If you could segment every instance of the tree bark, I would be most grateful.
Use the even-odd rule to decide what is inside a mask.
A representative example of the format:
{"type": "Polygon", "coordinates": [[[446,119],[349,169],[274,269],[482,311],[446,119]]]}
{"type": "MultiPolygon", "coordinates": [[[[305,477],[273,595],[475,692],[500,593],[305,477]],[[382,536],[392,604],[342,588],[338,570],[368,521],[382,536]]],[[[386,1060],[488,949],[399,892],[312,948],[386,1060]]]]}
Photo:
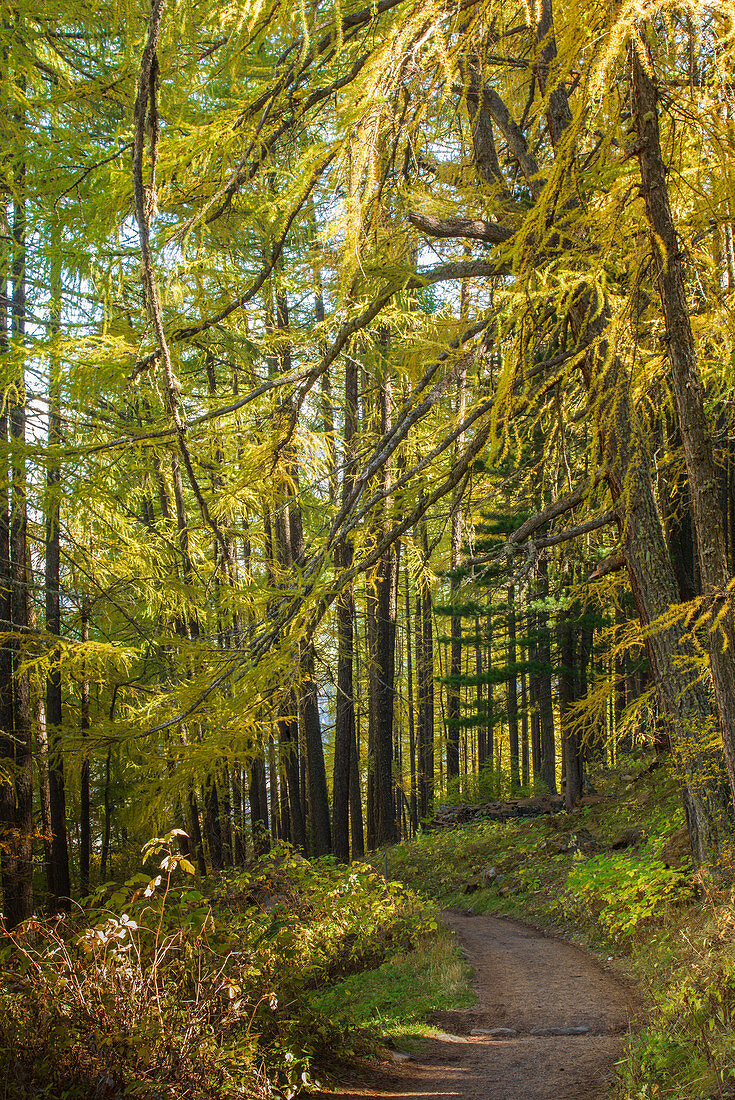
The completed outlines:
{"type": "Polygon", "coordinates": [[[508,603],[507,616],[508,660],[509,675],[507,683],[507,708],[509,735],[510,773],[510,783],[511,797],[516,794],[520,785],[519,762],[519,733],[518,718],[516,630],[515,595],[514,588],[511,584],[508,589],[507,597],[508,603]]]}
{"type": "MultiPolygon", "coordinates": [[[[393,772],[393,731],[395,684],[395,653],[398,587],[399,544],[386,549],[378,562],[371,582],[374,593],[368,604],[372,636],[369,685],[371,722],[373,739],[372,778],[368,799],[372,806],[373,847],[396,843],[397,837],[393,772]]],[[[390,431],[392,416],[392,390],[389,370],[385,355],[379,387],[379,427],[382,437],[390,431]]],[[[388,529],[389,519],[391,474],[390,464],[386,461],[380,471],[380,487],[383,494],[382,509],[376,523],[376,536],[379,540],[388,529]]]]}
{"type": "MultiPolygon", "coordinates": [[[[257,756],[252,760],[250,768],[249,800],[250,804],[251,830],[255,855],[260,855],[270,849],[267,801],[264,805],[261,790],[263,785],[261,773],[266,769],[263,759],[257,756]]],[[[276,784],[277,792],[277,777],[272,774],[272,783],[276,784]]],[[[273,817],[277,819],[277,814],[272,806],[273,817]]]]}
{"type": "MultiPolygon", "coordinates": [[[[20,638],[27,636],[29,625],[29,597],[27,518],[27,491],[25,449],[26,416],[24,379],[20,377],[8,397],[11,451],[10,550],[11,626],[13,634],[10,643],[13,664],[12,687],[12,733],[14,745],[15,781],[15,870],[11,897],[6,899],[5,922],[10,929],[33,914],[33,784],[31,687],[29,672],[18,668],[23,656],[20,638]]],[[[26,315],[26,223],[24,199],[25,169],[22,164],[16,169],[13,225],[12,298],[11,326],[13,341],[19,345],[24,342],[26,315]]]]}
{"type": "MultiPolygon", "coordinates": [[[[69,911],[71,888],[70,881],[62,736],[62,691],[60,661],[60,651],[57,646],[49,655],[53,665],[46,679],[46,716],[49,751],[49,786],[52,836],[51,843],[52,880],[50,886],[56,907],[69,911]]],[[[55,451],[61,441],[61,382],[58,356],[53,350],[50,359],[48,430],[49,456],[47,470],[45,583],[46,591],[46,632],[57,637],[61,636],[60,574],[60,496],[61,466],[55,451]]],[[[51,338],[59,334],[61,317],[61,259],[57,253],[53,261],[52,275],[51,338]]],[[[56,251],[61,247],[57,238],[52,242],[56,251]]]]}
{"type": "MultiPolygon", "coordinates": [[[[459,755],[461,712],[462,630],[462,615],[456,607],[460,593],[460,579],[458,572],[461,562],[461,542],[462,496],[458,491],[454,496],[451,508],[450,561],[450,600],[453,607],[451,618],[451,644],[449,678],[447,686],[447,781],[459,775],[460,765],[459,755]]],[[[461,357],[459,364],[455,412],[457,425],[461,425],[465,419],[467,363],[466,357],[461,357]]],[[[454,449],[455,462],[461,452],[464,442],[464,432],[458,436],[454,449]]],[[[463,318],[466,313],[466,286],[463,281],[461,293],[461,311],[463,318]]]]}
{"type": "MultiPolygon", "coordinates": [[[[353,619],[355,609],[352,585],[341,590],[336,602],[336,614],[338,657],[335,739],[333,774],[333,845],[336,858],[345,863],[349,861],[349,817],[352,752],[355,745],[355,717],[353,653],[354,647],[353,619]]],[[[353,488],[356,464],[353,441],[357,429],[358,379],[358,364],[352,356],[347,356],[345,364],[344,459],[344,472],[342,482],[342,504],[345,505],[353,488]]],[[[350,569],[353,563],[354,547],[351,538],[343,537],[338,544],[335,556],[335,571],[350,569]]]]}
{"type": "Polygon", "coordinates": [[[539,634],[538,653],[540,668],[538,684],[540,737],[540,778],[549,793],[557,794],[556,769],[556,754],[551,665],[551,637],[548,625],[548,614],[542,604],[549,596],[547,557],[543,555],[539,560],[538,566],[541,606],[538,612],[538,630],[539,634]]]}
{"type": "Polygon", "coordinates": [[[410,776],[410,796],[409,809],[412,835],[416,835],[418,828],[418,795],[417,772],[416,737],[416,713],[414,697],[414,688],[411,610],[409,570],[406,562],[405,571],[405,629],[407,664],[407,690],[410,776]]]}
{"type": "Polygon", "coordinates": [[[215,774],[211,773],[205,778],[204,789],[204,832],[206,839],[211,869],[215,873],[220,872],[224,867],[223,842],[221,828],[219,799],[217,782],[215,774]]]}
{"type": "MultiPolygon", "coordinates": [[[[434,666],[431,593],[428,580],[422,575],[419,585],[416,604],[416,668],[418,711],[418,759],[420,817],[425,819],[433,814],[434,792],[434,666]]],[[[422,528],[422,540],[426,552],[428,542],[424,525],[422,528]]]]}
{"type": "Polygon", "coordinates": [[[720,729],[731,789],[735,794],[735,623],[728,586],[730,580],[714,450],[704,405],[704,390],[699,372],[686,293],[684,262],[674,224],[660,142],[656,85],[650,73],[652,60],[649,54],[644,64],[635,45],[631,47],[633,121],[638,135],[637,145],[642,184],[642,193],[651,230],[656,279],[666,328],[665,338],[690,490],[703,595],[709,599],[712,617],[708,640],[711,671],[720,729]]]}
{"type": "Polygon", "coordinates": [[[562,609],[558,618],[558,645],[561,666],[559,670],[559,705],[562,746],[565,768],[565,805],[568,811],[576,805],[582,795],[582,747],[577,733],[570,728],[571,717],[570,712],[575,700],[575,625],[577,618],[573,607],[562,609]]]}
{"type": "Polygon", "coordinates": [[[332,848],[328,793],[317,690],[314,668],[315,659],[313,646],[309,644],[303,648],[301,693],[304,736],[306,755],[309,806],[311,829],[311,854],[317,857],[329,854],[332,848]]]}
{"type": "MultiPolygon", "coordinates": [[[[80,710],[80,728],[82,740],[82,760],[80,782],[80,854],[79,858],[80,893],[83,898],[89,894],[90,880],[91,829],[90,814],[90,762],[87,744],[90,725],[90,685],[86,659],[82,671],[80,710]]],[[[89,642],[90,604],[89,598],[85,596],[82,601],[81,616],[81,636],[82,644],[89,642]]]]}
{"type": "MultiPolygon", "coordinates": [[[[16,826],[15,781],[15,749],[13,724],[13,651],[9,640],[0,644],[0,842],[0,872],[3,890],[3,910],[6,923],[11,919],[18,920],[16,899],[17,855],[12,841],[16,826]]],[[[0,629],[5,634],[12,632],[12,576],[10,550],[10,483],[11,479],[9,437],[8,393],[6,389],[0,402],[0,629]]],[[[8,294],[8,280],[11,266],[5,244],[9,239],[9,230],[4,206],[0,210],[0,312],[0,355],[7,359],[10,348],[10,324],[11,300],[8,294]]]]}

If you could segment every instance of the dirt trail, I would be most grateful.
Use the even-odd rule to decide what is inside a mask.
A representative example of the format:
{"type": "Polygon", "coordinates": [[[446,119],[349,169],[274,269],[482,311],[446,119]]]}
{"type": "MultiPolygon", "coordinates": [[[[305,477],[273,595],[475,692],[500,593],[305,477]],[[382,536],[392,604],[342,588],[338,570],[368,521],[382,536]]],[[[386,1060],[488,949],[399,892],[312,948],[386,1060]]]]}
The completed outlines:
{"type": "Polygon", "coordinates": [[[636,1007],[629,991],[585,951],[509,920],[450,911],[444,914],[445,923],[454,930],[474,972],[477,1004],[470,1009],[437,1013],[434,1022],[441,1031],[413,1059],[353,1079],[337,1091],[323,1095],[338,1100],[364,1100],[383,1097],[395,1100],[593,1100],[608,1095],[614,1062],[620,1057],[631,1017],[636,1007]],[[472,1034],[482,1028],[515,1030],[515,1035],[472,1034]],[[577,1034],[549,1034],[548,1029],[585,1028],[577,1034]],[[547,1030],[547,1034],[531,1034],[536,1029],[547,1030]]]}

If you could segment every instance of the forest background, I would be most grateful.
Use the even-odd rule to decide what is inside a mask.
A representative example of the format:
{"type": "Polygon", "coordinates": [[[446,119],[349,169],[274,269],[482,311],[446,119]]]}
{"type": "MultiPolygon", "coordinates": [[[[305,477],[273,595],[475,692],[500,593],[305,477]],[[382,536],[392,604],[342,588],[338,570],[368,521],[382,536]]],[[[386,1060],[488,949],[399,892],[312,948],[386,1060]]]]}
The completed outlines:
{"type": "Polygon", "coordinates": [[[151,10],[132,4],[7,6],[3,14],[0,366],[2,381],[0,505],[0,806],[3,912],[10,929],[45,904],[62,909],[97,883],[133,872],[147,837],[179,828],[180,859],[203,875],[263,852],[273,837],[342,862],[416,832],[437,800],[561,790],[570,809],[582,796],[586,765],[646,739],[675,759],[696,863],[706,878],[731,876],[735,750],[735,642],[732,607],[735,501],[732,424],[733,11],[728,5],[594,4],[409,3],[204,6],[155,0],[151,10]]]}

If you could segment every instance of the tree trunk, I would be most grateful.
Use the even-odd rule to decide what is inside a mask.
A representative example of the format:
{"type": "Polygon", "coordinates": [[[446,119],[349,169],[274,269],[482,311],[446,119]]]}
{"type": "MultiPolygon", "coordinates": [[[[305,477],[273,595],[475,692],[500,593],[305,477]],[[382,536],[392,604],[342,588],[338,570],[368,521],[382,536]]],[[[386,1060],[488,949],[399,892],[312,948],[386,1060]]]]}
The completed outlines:
{"type": "MultiPolygon", "coordinates": [[[[50,655],[53,665],[46,679],[46,717],[49,748],[49,784],[52,838],[51,843],[52,880],[50,886],[56,907],[69,911],[71,895],[67,831],[64,768],[62,741],[62,693],[60,661],[60,651],[57,646],[50,655]]],[[[46,632],[56,637],[61,637],[60,570],[60,492],[61,470],[59,459],[54,452],[61,442],[61,383],[59,357],[53,350],[50,359],[48,430],[49,457],[47,469],[45,586],[46,590],[46,632]]],[[[52,275],[51,338],[59,334],[61,315],[61,260],[58,254],[53,263],[52,275]]],[[[60,249],[60,241],[54,240],[55,249],[60,249]]],[[[84,833],[84,820],[80,825],[84,833]]],[[[87,802],[88,798],[88,777],[87,773],[87,802]]]]}
{"type": "Polygon", "coordinates": [[[224,866],[223,849],[218,791],[216,778],[214,774],[210,774],[205,778],[204,789],[204,832],[208,848],[210,865],[214,873],[220,872],[224,866]]]}
{"type": "Polygon", "coordinates": [[[520,785],[519,762],[519,734],[518,719],[516,630],[515,595],[514,588],[511,584],[508,589],[507,635],[508,639],[508,661],[509,675],[507,683],[507,708],[509,735],[510,773],[510,785],[511,797],[516,794],[520,785]]]}
{"type": "Polygon", "coordinates": [[[631,46],[633,120],[638,136],[637,145],[644,199],[651,230],[656,279],[666,326],[665,343],[667,349],[690,489],[703,595],[711,601],[712,624],[709,633],[710,668],[731,790],[735,793],[735,623],[728,586],[730,580],[713,445],[704,405],[704,391],[699,372],[686,294],[684,263],[671,212],[666,172],[661,151],[656,87],[650,73],[651,57],[643,64],[637,47],[631,46]]]}
{"type": "Polygon", "coordinates": [[[483,658],[481,634],[481,621],[479,615],[475,615],[474,623],[475,633],[475,657],[476,697],[475,702],[477,723],[476,727],[477,765],[478,776],[481,775],[486,756],[486,727],[484,714],[483,671],[483,658]]]}
{"type": "MultiPolygon", "coordinates": [[[[204,852],[204,846],[197,799],[193,789],[189,789],[187,803],[187,817],[189,824],[190,843],[196,858],[198,872],[203,878],[206,874],[207,870],[204,852]]],[[[109,816],[106,808],[106,816],[105,835],[107,839],[106,843],[109,842],[109,816]]],[[[109,784],[109,753],[108,755],[106,792],[109,784]]]]}
{"type": "Polygon", "coordinates": [[[495,696],[493,680],[493,627],[492,606],[489,606],[485,620],[487,633],[486,665],[487,675],[487,723],[485,729],[485,749],[486,759],[489,763],[491,772],[494,777],[495,767],[495,696]]]}
{"type": "Polygon", "coordinates": [[[407,661],[407,683],[410,773],[410,816],[412,835],[416,835],[418,828],[418,802],[415,711],[412,642],[410,587],[408,565],[406,562],[405,571],[405,630],[407,661]]]}
{"type": "MultiPolygon", "coordinates": [[[[13,658],[13,734],[15,749],[15,804],[16,852],[15,875],[11,903],[5,910],[6,926],[12,927],[33,914],[33,784],[31,687],[29,671],[17,668],[23,658],[19,637],[27,634],[29,626],[29,598],[27,520],[27,490],[25,456],[26,411],[24,379],[20,377],[8,397],[11,449],[10,551],[12,639],[10,645],[13,658]]],[[[26,222],[24,200],[25,168],[21,165],[16,171],[16,195],[14,199],[12,285],[12,336],[18,346],[24,342],[26,317],[25,262],[26,222]]]]}
{"type": "MultiPolygon", "coordinates": [[[[383,553],[376,567],[371,581],[373,592],[366,605],[371,638],[369,683],[372,738],[372,768],[369,778],[368,800],[369,808],[369,844],[372,831],[373,847],[394,843],[397,839],[393,766],[393,729],[395,686],[395,652],[398,588],[399,545],[392,545],[383,553]]],[[[379,429],[383,437],[391,430],[392,411],[392,389],[388,366],[384,359],[379,389],[379,429]]],[[[379,541],[388,529],[389,521],[391,473],[390,464],[385,462],[380,471],[380,489],[385,494],[377,521],[375,537],[379,541]]]]}
{"type": "Polygon", "coordinates": [[[528,703],[527,674],[525,667],[521,673],[521,783],[524,790],[528,789],[530,782],[529,737],[528,703]]]}
{"type": "MultiPolygon", "coordinates": [[[[338,657],[335,739],[333,773],[333,843],[335,857],[342,862],[349,862],[349,813],[353,747],[355,743],[355,717],[353,653],[354,645],[353,621],[355,608],[352,585],[341,590],[336,602],[336,614],[338,657]]],[[[354,486],[355,464],[353,441],[357,429],[358,373],[357,363],[351,355],[345,361],[344,470],[342,485],[342,502],[344,507],[354,486]]],[[[348,570],[352,566],[354,550],[352,539],[345,537],[340,540],[335,555],[335,571],[348,570]]]]}
{"type": "Polygon", "coordinates": [[[419,582],[416,604],[416,669],[418,712],[418,772],[420,817],[425,819],[433,814],[434,790],[434,672],[431,593],[428,581],[422,576],[419,582]]]}
{"type": "Polygon", "coordinates": [[[565,807],[570,810],[577,804],[582,794],[582,748],[578,734],[570,728],[571,717],[570,712],[575,700],[575,626],[578,616],[574,608],[566,608],[560,612],[558,619],[558,643],[561,666],[559,672],[559,709],[566,782],[565,791],[565,807]]]}
{"type": "Polygon", "coordinates": [[[232,821],[232,807],[230,791],[230,777],[228,765],[224,762],[219,770],[218,782],[220,814],[220,832],[222,840],[222,855],[224,867],[232,867],[234,860],[234,855],[232,821]]]}
{"type": "Polygon", "coordinates": [[[540,735],[540,778],[549,793],[557,794],[556,771],[556,756],[551,665],[551,639],[548,623],[548,615],[542,604],[549,596],[548,573],[548,562],[546,556],[542,556],[537,564],[540,581],[540,596],[542,605],[538,613],[538,630],[539,634],[538,653],[540,666],[538,688],[540,735]]]}
{"type": "Polygon", "coordinates": [[[111,798],[111,748],[108,748],[105,769],[105,779],[103,796],[104,802],[103,834],[100,861],[100,872],[101,880],[104,881],[106,877],[110,846],[111,832],[112,803],[111,798]]]}
{"type": "MultiPolygon", "coordinates": [[[[459,748],[460,743],[462,648],[462,616],[457,606],[460,593],[460,578],[458,572],[461,561],[461,539],[462,497],[460,493],[456,493],[452,502],[451,513],[450,558],[450,601],[453,608],[451,616],[451,646],[449,676],[447,687],[447,780],[457,777],[460,771],[459,748]]],[[[463,356],[458,364],[456,406],[456,420],[459,425],[464,421],[466,405],[466,389],[467,359],[463,356]]],[[[464,432],[458,436],[454,450],[455,461],[459,459],[464,443],[464,432]]],[[[466,286],[463,281],[461,293],[463,317],[466,312],[466,286]]]]}
{"type": "Polygon", "coordinates": [[[541,749],[539,703],[539,677],[538,616],[535,610],[529,610],[528,614],[530,625],[531,642],[530,649],[529,698],[531,717],[531,754],[532,776],[534,783],[541,779],[541,749]]]}
{"type": "MultiPolygon", "coordinates": [[[[3,909],[6,925],[11,918],[18,921],[16,896],[17,864],[17,853],[12,842],[16,827],[15,778],[15,748],[13,726],[13,661],[11,645],[6,641],[0,647],[0,842],[0,869],[3,891],[3,909]]],[[[12,576],[10,552],[10,479],[8,393],[5,389],[0,403],[0,631],[6,634],[12,631],[12,576]]],[[[10,347],[10,320],[11,302],[8,296],[8,278],[10,265],[6,260],[6,243],[9,239],[9,230],[4,207],[0,207],[0,257],[4,261],[0,269],[0,355],[7,359],[10,347]]],[[[9,369],[4,363],[6,375],[9,369]]]]}
{"type": "MultiPolygon", "coordinates": [[[[254,852],[257,857],[270,849],[267,801],[262,799],[262,774],[265,770],[264,760],[257,755],[251,762],[250,769],[249,800],[250,804],[251,828],[254,852]]],[[[277,812],[274,807],[277,800],[276,792],[270,809],[275,821],[277,817],[277,812]]],[[[277,777],[273,770],[271,780],[272,784],[276,784],[277,793],[277,777]]]]}
{"type": "Polygon", "coordinates": [[[311,854],[317,857],[329,854],[332,849],[328,793],[323,748],[317,689],[314,672],[315,659],[313,646],[309,645],[304,648],[302,659],[302,682],[301,687],[303,724],[308,785],[308,793],[311,828],[311,854]]]}
{"type": "MultiPolygon", "coordinates": [[[[90,727],[90,685],[86,659],[82,672],[80,726],[82,741],[82,759],[80,783],[80,859],[80,895],[85,898],[89,893],[90,877],[91,830],[90,825],[90,763],[88,750],[86,744],[90,727]]],[[[81,635],[83,644],[89,642],[90,602],[86,595],[82,600],[81,617],[81,635]]]]}

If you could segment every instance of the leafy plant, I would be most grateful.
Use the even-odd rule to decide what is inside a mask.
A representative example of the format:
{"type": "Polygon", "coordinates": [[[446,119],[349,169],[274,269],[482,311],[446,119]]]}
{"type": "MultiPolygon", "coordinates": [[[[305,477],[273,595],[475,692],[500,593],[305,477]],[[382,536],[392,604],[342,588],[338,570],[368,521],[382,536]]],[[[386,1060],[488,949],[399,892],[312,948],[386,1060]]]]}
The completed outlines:
{"type": "Polygon", "coordinates": [[[190,885],[191,864],[174,850],[175,832],[147,843],[143,854],[158,861],[155,875],[138,874],[123,885],[102,887],[92,907],[69,918],[30,921],[6,934],[2,950],[0,1044],[2,1071],[17,1097],[87,1097],[102,1087],[136,1096],[187,1097],[290,1096],[311,1082],[313,1061],[345,1043],[346,1021],[335,1022],[314,995],[339,978],[377,965],[436,929],[433,908],[399,883],[386,883],[370,866],[339,867],[330,858],[312,865],[283,844],[245,871],[226,875],[208,896],[190,885]]]}
{"type": "Polygon", "coordinates": [[[642,924],[651,920],[664,906],[677,901],[689,900],[694,896],[691,881],[683,872],[666,866],[656,858],[613,853],[576,860],[568,878],[560,903],[563,912],[587,924],[597,924],[609,938],[618,943],[628,943],[642,924]]]}

